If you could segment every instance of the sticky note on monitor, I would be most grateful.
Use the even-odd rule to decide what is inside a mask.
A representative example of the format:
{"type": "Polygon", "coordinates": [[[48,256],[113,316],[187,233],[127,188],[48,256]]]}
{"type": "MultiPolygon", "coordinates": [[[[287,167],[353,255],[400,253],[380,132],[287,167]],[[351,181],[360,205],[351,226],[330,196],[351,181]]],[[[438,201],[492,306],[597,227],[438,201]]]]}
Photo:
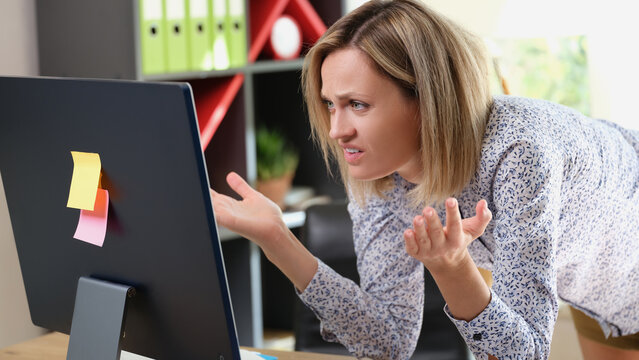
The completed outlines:
{"type": "Polygon", "coordinates": [[[94,210],[81,210],[78,225],[73,238],[80,240],[102,247],[105,239],[108,215],[109,197],[108,191],[104,189],[97,189],[94,210]]]}
{"type": "Polygon", "coordinates": [[[94,210],[94,205],[96,202],[96,195],[100,179],[101,163],[99,154],[95,153],[90,153],[71,151],[74,163],[74,167],[69,195],[67,207],[85,210],[94,210]]]}

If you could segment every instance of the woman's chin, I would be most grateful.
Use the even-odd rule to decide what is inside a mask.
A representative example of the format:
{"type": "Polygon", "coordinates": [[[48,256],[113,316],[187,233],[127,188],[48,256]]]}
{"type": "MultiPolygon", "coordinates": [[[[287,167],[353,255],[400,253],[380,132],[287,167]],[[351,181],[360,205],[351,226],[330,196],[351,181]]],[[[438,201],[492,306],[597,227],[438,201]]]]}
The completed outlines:
{"type": "Polygon", "coordinates": [[[361,181],[372,181],[382,179],[393,173],[392,171],[388,173],[381,173],[366,171],[362,171],[362,169],[354,168],[353,166],[349,166],[349,173],[350,177],[356,180],[361,181]]]}

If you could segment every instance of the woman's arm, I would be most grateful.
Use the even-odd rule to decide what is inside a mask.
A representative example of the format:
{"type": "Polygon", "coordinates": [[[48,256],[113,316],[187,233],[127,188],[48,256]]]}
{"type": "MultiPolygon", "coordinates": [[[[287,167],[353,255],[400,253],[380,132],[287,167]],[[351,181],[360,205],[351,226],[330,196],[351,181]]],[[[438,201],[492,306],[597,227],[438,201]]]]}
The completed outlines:
{"type": "Polygon", "coordinates": [[[420,263],[406,254],[401,233],[411,220],[402,214],[401,197],[391,193],[388,198],[368,197],[365,207],[351,199],[348,208],[353,224],[353,235],[360,281],[359,285],[342,277],[321,262],[315,278],[300,297],[303,302],[313,310],[321,322],[321,329],[324,340],[341,343],[355,356],[376,359],[410,359],[420,333],[424,303],[424,268],[420,263]]]}
{"type": "Polygon", "coordinates": [[[300,292],[300,299],[311,308],[320,320],[322,334],[327,341],[340,342],[355,356],[376,359],[409,359],[413,352],[420,332],[423,308],[423,266],[417,261],[406,255],[401,234],[407,224],[381,203],[362,209],[351,203],[349,209],[354,225],[354,237],[361,240],[356,250],[360,280],[360,285],[339,275],[308,252],[284,225],[279,207],[252,189],[238,175],[231,173],[226,179],[232,189],[242,196],[241,202],[211,190],[217,220],[219,224],[255,242],[265,254],[294,284],[300,292]]]}
{"type": "Polygon", "coordinates": [[[492,216],[487,207],[486,201],[482,200],[477,204],[475,217],[463,220],[461,218],[456,199],[451,198],[446,201],[446,212],[447,226],[443,227],[434,209],[430,207],[425,208],[422,215],[416,216],[413,222],[413,229],[406,230],[404,234],[407,252],[412,256],[421,261],[429,270],[437,284],[452,314],[458,319],[470,321],[483,311],[490,301],[491,295],[489,289],[469,254],[467,247],[471,242],[483,233],[492,216]]]}
{"type": "MultiPolygon", "coordinates": [[[[549,356],[552,333],[557,314],[556,255],[558,238],[562,232],[559,223],[563,169],[561,154],[549,146],[540,146],[521,139],[494,157],[500,160],[496,167],[491,187],[495,214],[493,235],[495,242],[493,273],[494,284],[490,292],[489,302],[479,314],[472,316],[473,310],[481,307],[478,300],[475,309],[472,304],[477,300],[469,299],[465,306],[449,304],[444,308],[477,358],[485,358],[489,353],[499,358],[545,359],[549,356]],[[470,318],[458,318],[466,309],[470,318]]],[[[447,279],[445,288],[458,286],[452,279],[447,279]]],[[[468,298],[481,297],[475,291],[466,293],[468,298]]],[[[464,294],[464,289],[459,285],[458,294],[464,294]]],[[[457,297],[453,296],[450,301],[456,301],[457,297]]],[[[439,271],[436,265],[432,271],[439,271]]],[[[433,260],[427,266],[433,266],[433,260]]]]}
{"type": "Polygon", "coordinates": [[[260,193],[254,190],[236,173],[230,173],[227,177],[227,181],[231,188],[241,196],[243,200],[239,201],[211,190],[216,221],[221,225],[256,243],[263,251],[267,258],[285,274],[298,290],[303,291],[316,273],[318,265],[317,260],[300,242],[287,227],[282,218],[282,214],[279,207],[260,193]]]}

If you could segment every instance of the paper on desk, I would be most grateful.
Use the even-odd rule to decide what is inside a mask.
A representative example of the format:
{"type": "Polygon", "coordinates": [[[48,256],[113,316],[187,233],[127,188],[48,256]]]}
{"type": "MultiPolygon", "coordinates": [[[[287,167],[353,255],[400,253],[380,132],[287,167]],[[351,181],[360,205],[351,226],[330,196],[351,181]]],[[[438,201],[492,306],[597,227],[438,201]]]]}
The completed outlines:
{"type": "Polygon", "coordinates": [[[240,356],[241,360],[277,360],[277,357],[273,356],[266,355],[256,352],[244,349],[240,349],[240,356]]]}
{"type": "Polygon", "coordinates": [[[86,210],[94,210],[94,205],[96,202],[96,195],[100,178],[101,164],[99,153],[90,153],[71,151],[74,163],[74,167],[67,206],[68,207],[86,210]]]}
{"type": "Polygon", "coordinates": [[[89,210],[81,210],[78,225],[73,238],[80,240],[102,247],[105,239],[108,215],[109,197],[108,191],[104,189],[97,189],[97,195],[95,201],[95,206],[93,211],[89,210]]]}
{"type": "Polygon", "coordinates": [[[268,355],[265,355],[260,353],[260,354],[257,355],[266,360],[277,360],[277,357],[268,355]]]}

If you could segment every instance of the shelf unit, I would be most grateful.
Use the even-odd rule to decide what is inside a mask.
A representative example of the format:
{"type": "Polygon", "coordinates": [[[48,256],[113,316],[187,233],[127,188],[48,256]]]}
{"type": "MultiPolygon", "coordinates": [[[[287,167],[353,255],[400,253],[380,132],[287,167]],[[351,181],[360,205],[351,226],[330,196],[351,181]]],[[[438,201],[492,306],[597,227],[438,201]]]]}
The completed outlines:
{"type": "MultiPolygon", "coordinates": [[[[328,177],[323,160],[310,139],[310,130],[301,94],[299,78],[303,60],[277,61],[267,59],[260,54],[270,27],[280,14],[285,13],[295,17],[303,29],[304,52],[325,30],[323,24],[330,25],[342,15],[345,0],[246,0],[247,24],[248,63],[244,67],[222,70],[146,75],[142,73],[139,28],[139,0],[88,1],[84,0],[36,0],[40,75],[49,76],[188,82],[192,86],[211,186],[219,192],[237,197],[224,181],[229,170],[236,172],[253,184],[256,180],[255,127],[260,124],[280,128],[300,152],[300,164],[293,184],[313,187],[317,194],[340,198],[345,196],[342,186],[338,181],[328,177]]],[[[260,347],[262,343],[262,303],[260,250],[248,241],[231,241],[235,235],[221,228],[226,269],[234,307],[239,339],[242,345],[260,347]]],[[[286,214],[291,227],[300,227],[304,223],[303,213],[286,214]]]]}

